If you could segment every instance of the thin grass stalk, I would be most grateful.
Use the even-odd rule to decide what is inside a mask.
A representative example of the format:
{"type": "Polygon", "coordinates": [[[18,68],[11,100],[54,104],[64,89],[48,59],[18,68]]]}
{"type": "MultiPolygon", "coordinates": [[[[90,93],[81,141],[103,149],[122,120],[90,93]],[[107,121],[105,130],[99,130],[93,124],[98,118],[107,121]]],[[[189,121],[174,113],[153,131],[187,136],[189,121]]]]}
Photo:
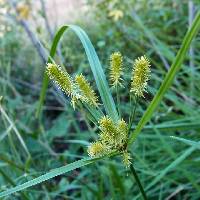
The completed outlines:
{"type": "Polygon", "coordinates": [[[147,197],[142,185],[136,172],[133,166],[133,164],[131,164],[130,167],[130,169],[135,180],[139,188],[144,200],[147,200],[147,197]]]}
{"type": "Polygon", "coordinates": [[[130,131],[135,118],[136,111],[138,103],[138,98],[136,97],[134,97],[135,101],[133,109],[131,109],[132,112],[131,113],[129,123],[128,134],[130,134],[130,131]]]}
{"type": "Polygon", "coordinates": [[[119,116],[119,118],[121,118],[121,114],[120,105],[120,100],[119,89],[118,85],[116,85],[116,89],[117,103],[117,108],[119,116]]]}

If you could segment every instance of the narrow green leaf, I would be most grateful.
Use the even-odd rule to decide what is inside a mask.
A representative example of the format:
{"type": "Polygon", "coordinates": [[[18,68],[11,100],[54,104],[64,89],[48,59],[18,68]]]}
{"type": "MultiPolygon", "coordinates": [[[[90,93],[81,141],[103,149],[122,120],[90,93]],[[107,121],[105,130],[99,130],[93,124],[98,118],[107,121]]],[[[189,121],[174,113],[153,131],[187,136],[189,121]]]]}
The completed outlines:
{"type": "MultiPolygon", "coordinates": [[[[36,114],[37,117],[39,117],[42,107],[42,106],[44,103],[45,98],[48,85],[49,81],[48,77],[46,73],[44,73],[43,79],[42,86],[40,94],[39,104],[36,114]]],[[[64,26],[59,29],[59,30],[56,34],[53,40],[53,41],[50,51],[50,55],[47,62],[50,63],[51,63],[51,57],[52,59],[55,55],[58,44],[63,34],[67,28],[68,27],[64,26]]]]}
{"type": "MultiPolygon", "coordinates": [[[[73,30],[80,40],[85,50],[88,60],[96,82],[97,87],[101,97],[101,99],[105,108],[106,112],[113,120],[117,121],[118,119],[118,115],[114,101],[111,95],[111,93],[108,84],[106,80],[106,77],[103,70],[98,57],[92,44],[86,33],[79,27],[74,25],[68,25],[70,26],[65,26],[61,27],[54,38],[50,53],[50,58],[54,57],[58,43],[65,31],[68,27],[72,30],[73,30]]],[[[44,75],[42,87],[40,96],[39,105],[37,112],[38,116],[44,101],[48,84],[49,81],[47,76],[46,73],[44,75]]],[[[52,62],[49,58],[48,62],[52,62]]]]}
{"type": "MultiPolygon", "coordinates": [[[[151,131],[155,128],[161,131],[165,131],[182,130],[192,130],[199,129],[200,127],[200,123],[198,122],[187,122],[185,123],[175,123],[173,124],[163,123],[155,125],[148,125],[144,126],[143,130],[147,131],[151,131]]],[[[132,129],[135,129],[136,127],[137,126],[132,126],[132,129]]]]}
{"type": "Polygon", "coordinates": [[[92,164],[95,161],[89,158],[85,158],[74,162],[65,166],[58,168],[55,169],[43,175],[22,184],[12,188],[0,193],[0,198],[6,196],[10,195],[16,192],[18,192],[32,186],[36,185],[40,183],[48,180],[57,176],[71,171],[78,168],[82,167],[86,165],[92,164]]]}
{"type": "Polygon", "coordinates": [[[160,172],[158,176],[157,175],[155,179],[153,179],[153,181],[144,189],[147,190],[153,186],[158,182],[169,172],[176,168],[176,166],[177,166],[191,154],[195,149],[195,147],[191,147],[189,148],[182,153],[182,155],[178,156],[176,160],[175,160],[163,170],[160,172]]]}
{"type": "Polygon", "coordinates": [[[171,85],[173,81],[176,74],[181,67],[181,66],[186,55],[186,53],[190,45],[193,38],[194,38],[198,31],[200,27],[200,13],[198,13],[193,23],[191,28],[187,33],[184,39],[181,47],[171,67],[166,76],[157,93],[148,107],[146,111],[136,127],[135,131],[132,132],[130,136],[129,145],[134,142],[138,135],[141,131],[147,122],[149,121],[153,114],[155,110],[161,101],[167,91],[171,85]]]}
{"type": "Polygon", "coordinates": [[[15,187],[8,189],[7,190],[0,193],[0,198],[6,196],[10,195],[16,192],[19,192],[25,189],[30,187],[41,183],[55,177],[71,171],[93,163],[97,161],[101,160],[107,157],[111,157],[119,155],[119,153],[115,152],[113,152],[108,155],[104,155],[104,156],[91,159],[92,158],[86,158],[76,161],[65,166],[64,166],[54,169],[47,173],[36,178],[19,185],[15,187]]]}
{"type": "Polygon", "coordinates": [[[200,149],[200,142],[198,142],[186,139],[174,136],[172,136],[170,137],[176,140],[180,141],[188,145],[195,147],[196,149],[200,149]]]}

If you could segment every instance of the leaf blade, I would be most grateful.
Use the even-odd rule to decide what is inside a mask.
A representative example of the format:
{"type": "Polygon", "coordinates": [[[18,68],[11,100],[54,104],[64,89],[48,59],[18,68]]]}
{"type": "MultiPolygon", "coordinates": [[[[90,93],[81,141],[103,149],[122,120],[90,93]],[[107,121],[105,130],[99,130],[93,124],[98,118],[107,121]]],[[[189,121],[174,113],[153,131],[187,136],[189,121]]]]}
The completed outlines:
{"type": "Polygon", "coordinates": [[[200,28],[200,13],[197,13],[197,15],[192,25],[190,30],[189,30],[184,38],[182,45],[171,67],[166,76],[157,93],[148,107],[146,111],[139,122],[135,130],[131,133],[129,141],[129,145],[133,143],[145,125],[150,119],[152,117],[153,113],[158,106],[164,96],[166,92],[169,88],[177,72],[180,68],[184,58],[193,38],[195,37],[197,33],[200,28]]]}
{"type": "MultiPolygon", "coordinates": [[[[75,34],[77,35],[81,42],[85,50],[89,63],[95,79],[101,98],[105,108],[106,112],[113,120],[117,121],[118,119],[118,115],[115,104],[110,91],[108,84],[106,80],[106,76],[105,75],[98,57],[92,44],[89,38],[85,32],[79,27],[75,25],[68,25],[60,28],[56,34],[50,51],[50,55],[48,61],[49,62],[51,62],[51,58],[55,56],[57,46],[61,38],[65,31],[69,28],[74,31],[75,34]]],[[[49,80],[45,72],[44,75],[41,92],[40,95],[39,104],[36,115],[38,116],[41,111],[42,105],[44,104],[44,100],[45,98],[49,80]]]]}
{"type": "Polygon", "coordinates": [[[78,168],[91,164],[95,161],[88,158],[84,158],[86,159],[82,159],[69,164],[65,166],[63,166],[59,168],[57,168],[47,173],[29,181],[12,188],[8,189],[7,190],[0,193],[0,198],[3,197],[10,195],[16,192],[18,192],[32,186],[36,185],[40,183],[48,180],[57,176],[71,171],[78,168]]]}

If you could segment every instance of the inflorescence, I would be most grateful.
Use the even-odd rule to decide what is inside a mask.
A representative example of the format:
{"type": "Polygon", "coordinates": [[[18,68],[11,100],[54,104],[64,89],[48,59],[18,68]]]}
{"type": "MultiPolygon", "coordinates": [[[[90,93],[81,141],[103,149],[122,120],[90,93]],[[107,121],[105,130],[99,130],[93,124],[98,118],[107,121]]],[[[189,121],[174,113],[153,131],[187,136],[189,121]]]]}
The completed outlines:
{"type": "Polygon", "coordinates": [[[80,101],[83,103],[88,103],[89,105],[97,107],[98,105],[98,100],[97,96],[89,83],[86,79],[82,74],[76,76],[75,80],[71,79],[73,78],[59,66],[55,64],[51,63],[48,63],[46,69],[47,74],[50,79],[53,80],[56,85],[67,95],[71,97],[71,103],[74,109],[79,100],[80,101]]]}
{"type": "MultiPolygon", "coordinates": [[[[131,163],[131,158],[130,154],[127,149],[128,140],[129,132],[129,127],[131,124],[128,125],[122,118],[116,122],[112,120],[109,116],[104,116],[98,121],[100,131],[98,140],[90,144],[88,148],[88,153],[91,158],[108,155],[111,153],[120,153],[122,156],[122,160],[125,166],[129,167],[131,163]]],[[[95,92],[92,88],[90,84],[82,74],[76,75],[74,79],[65,71],[58,65],[52,63],[48,63],[46,69],[47,74],[50,79],[54,81],[59,88],[67,95],[71,98],[71,103],[73,107],[80,102],[84,104],[88,104],[90,106],[98,107],[99,105],[98,97],[95,92]]],[[[146,56],[142,56],[134,61],[132,74],[131,83],[130,93],[137,97],[144,97],[144,92],[146,91],[147,83],[149,79],[150,75],[150,63],[146,56]]],[[[121,86],[122,77],[123,73],[123,58],[120,52],[116,52],[110,55],[110,79],[112,86],[117,87],[118,85],[121,86]]]]}
{"type": "Polygon", "coordinates": [[[147,84],[148,79],[149,81],[150,71],[150,63],[146,56],[143,56],[135,60],[133,67],[132,77],[131,88],[130,92],[132,92],[138,97],[143,97],[143,92],[147,91],[146,90],[147,84]]]}
{"type": "Polygon", "coordinates": [[[122,154],[123,158],[123,162],[127,168],[128,166],[129,168],[131,158],[130,155],[127,150],[128,134],[128,126],[126,122],[122,119],[115,123],[114,122],[110,117],[106,116],[105,116],[100,119],[99,124],[100,133],[99,134],[99,139],[93,143],[88,147],[88,153],[90,157],[94,157],[107,155],[114,152],[118,152],[122,154]]]}
{"type": "Polygon", "coordinates": [[[112,54],[111,53],[110,60],[110,80],[112,85],[114,86],[121,85],[122,78],[121,78],[123,71],[122,66],[123,68],[123,58],[120,52],[116,52],[112,54]]]}
{"type": "Polygon", "coordinates": [[[81,75],[77,75],[75,78],[75,80],[77,84],[78,85],[83,97],[88,104],[93,105],[96,107],[98,106],[98,98],[96,94],[92,88],[90,84],[82,74],[81,75]]]}

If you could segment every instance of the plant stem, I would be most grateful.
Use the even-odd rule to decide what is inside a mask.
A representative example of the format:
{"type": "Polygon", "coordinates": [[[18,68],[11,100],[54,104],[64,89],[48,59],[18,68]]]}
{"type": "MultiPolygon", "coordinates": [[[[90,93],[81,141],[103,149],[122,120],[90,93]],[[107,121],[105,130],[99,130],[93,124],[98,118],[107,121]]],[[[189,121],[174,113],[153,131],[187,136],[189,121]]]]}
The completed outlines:
{"type": "Polygon", "coordinates": [[[139,179],[139,177],[138,177],[136,172],[133,166],[133,164],[131,164],[130,167],[130,169],[132,173],[139,188],[144,200],[147,200],[147,197],[142,185],[139,179]]]}
{"type": "Polygon", "coordinates": [[[134,108],[132,113],[131,111],[130,121],[129,119],[129,124],[128,135],[131,129],[131,127],[133,123],[135,116],[137,106],[138,100],[137,96],[136,98],[135,96],[135,103],[134,108]]]}
{"type": "Polygon", "coordinates": [[[118,84],[116,87],[117,103],[117,108],[120,119],[121,118],[120,105],[120,99],[119,95],[118,84]]]}

